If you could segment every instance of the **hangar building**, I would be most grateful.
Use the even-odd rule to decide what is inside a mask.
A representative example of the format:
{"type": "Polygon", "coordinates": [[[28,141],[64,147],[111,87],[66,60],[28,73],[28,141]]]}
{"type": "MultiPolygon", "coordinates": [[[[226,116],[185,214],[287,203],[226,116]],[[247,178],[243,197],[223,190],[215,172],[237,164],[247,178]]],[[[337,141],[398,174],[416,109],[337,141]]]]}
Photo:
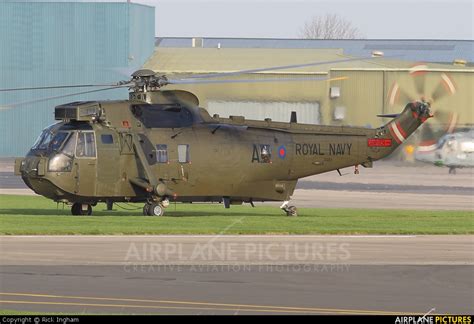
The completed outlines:
{"type": "MultiPolygon", "coordinates": [[[[56,2],[8,0],[0,2],[0,88],[11,88],[85,84],[108,84],[129,79],[129,73],[142,65],[154,50],[154,27],[155,13],[153,7],[130,3],[56,2]]],[[[127,90],[123,89],[86,94],[79,96],[59,98],[54,100],[30,102],[43,98],[90,90],[92,88],[75,88],[30,91],[0,92],[0,106],[13,103],[24,103],[11,109],[0,109],[0,157],[24,156],[44,127],[54,122],[54,106],[64,103],[78,100],[119,99],[127,98],[127,90]]]]}
{"type": "MultiPolygon", "coordinates": [[[[220,73],[273,66],[282,66],[319,61],[334,61],[348,58],[346,50],[360,57],[369,57],[377,48],[378,43],[382,49],[406,48],[407,57],[411,55],[412,61],[384,57],[375,59],[246,74],[239,76],[240,79],[257,79],[279,78],[285,80],[289,78],[300,79],[292,82],[219,84],[178,86],[197,94],[201,105],[212,113],[225,117],[229,115],[242,115],[248,118],[257,119],[271,118],[277,121],[289,121],[290,111],[297,111],[299,122],[344,125],[370,126],[375,127],[387,121],[375,116],[379,114],[400,112],[407,103],[395,99],[404,91],[412,101],[421,98],[416,89],[416,82],[423,81],[411,74],[413,66],[419,66],[424,51],[431,53],[428,57],[434,62],[422,63],[428,66],[429,71],[424,77],[424,97],[431,98],[439,85],[447,82],[455,87],[455,93],[445,96],[433,104],[434,109],[438,108],[447,113],[456,112],[459,127],[474,125],[473,106],[474,70],[465,58],[472,59],[473,54],[469,50],[474,41],[426,41],[415,56],[415,41],[358,41],[282,40],[259,40],[158,38],[155,54],[145,63],[145,67],[173,77],[180,77],[192,74],[220,73]],[[342,81],[326,82],[307,80],[318,76],[323,76],[331,78],[348,77],[342,81]],[[311,48],[310,42],[321,44],[328,48],[311,48]],[[361,42],[370,43],[370,46],[361,46],[361,42]],[[442,79],[444,74],[450,79],[442,79]],[[393,90],[395,86],[399,87],[398,91],[393,90]],[[359,50],[365,47],[365,53],[359,50]],[[436,48],[439,53],[433,53],[436,48]]],[[[447,114],[438,123],[449,122],[447,114]]],[[[385,56],[400,55],[389,51],[385,56]]]]}

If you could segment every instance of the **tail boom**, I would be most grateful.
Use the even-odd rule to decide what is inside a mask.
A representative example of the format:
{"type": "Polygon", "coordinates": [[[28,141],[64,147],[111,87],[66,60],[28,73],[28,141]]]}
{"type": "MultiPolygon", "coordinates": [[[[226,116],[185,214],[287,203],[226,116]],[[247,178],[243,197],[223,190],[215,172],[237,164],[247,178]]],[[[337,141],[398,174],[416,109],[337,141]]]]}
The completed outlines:
{"type": "Polygon", "coordinates": [[[373,137],[368,139],[368,155],[371,160],[377,160],[387,156],[390,154],[399,146],[429,118],[433,116],[431,112],[429,103],[425,102],[412,102],[407,105],[401,114],[385,125],[380,128],[374,130],[373,137]]]}

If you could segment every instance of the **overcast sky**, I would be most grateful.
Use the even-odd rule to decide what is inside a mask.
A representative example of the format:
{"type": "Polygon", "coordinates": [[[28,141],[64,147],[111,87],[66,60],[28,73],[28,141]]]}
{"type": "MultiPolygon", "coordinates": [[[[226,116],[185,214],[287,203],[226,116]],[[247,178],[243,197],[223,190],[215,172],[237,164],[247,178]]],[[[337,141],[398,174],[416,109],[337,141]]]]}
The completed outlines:
{"type": "MultiPolygon", "coordinates": [[[[439,39],[474,39],[474,27],[473,23],[474,11],[474,0],[367,0],[360,1],[340,0],[279,0],[164,0],[132,0],[132,2],[156,6],[156,36],[239,37],[289,38],[297,38],[304,22],[313,16],[334,13],[339,14],[352,22],[366,38],[439,39]]],[[[126,2],[126,0],[87,0],[101,2],[126,2]]]]}
{"type": "Polygon", "coordinates": [[[292,38],[298,37],[302,24],[315,15],[323,15],[327,13],[337,13],[349,20],[368,38],[412,38],[435,39],[473,39],[474,28],[473,23],[474,11],[473,0],[459,0],[448,1],[433,0],[429,1],[401,0],[350,1],[346,0],[318,1],[276,1],[268,0],[238,1],[234,0],[210,1],[159,0],[151,1],[142,0],[137,2],[156,5],[156,34],[162,36],[202,36],[292,38]]]}

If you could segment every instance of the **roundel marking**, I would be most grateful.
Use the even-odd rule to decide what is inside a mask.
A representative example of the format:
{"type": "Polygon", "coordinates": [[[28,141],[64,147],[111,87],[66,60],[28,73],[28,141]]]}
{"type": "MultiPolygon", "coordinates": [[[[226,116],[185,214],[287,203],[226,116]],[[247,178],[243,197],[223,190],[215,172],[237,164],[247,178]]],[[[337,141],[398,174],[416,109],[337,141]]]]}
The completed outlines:
{"type": "Polygon", "coordinates": [[[278,156],[282,159],[284,159],[286,156],[286,149],[284,145],[281,145],[278,149],[278,156]]]}

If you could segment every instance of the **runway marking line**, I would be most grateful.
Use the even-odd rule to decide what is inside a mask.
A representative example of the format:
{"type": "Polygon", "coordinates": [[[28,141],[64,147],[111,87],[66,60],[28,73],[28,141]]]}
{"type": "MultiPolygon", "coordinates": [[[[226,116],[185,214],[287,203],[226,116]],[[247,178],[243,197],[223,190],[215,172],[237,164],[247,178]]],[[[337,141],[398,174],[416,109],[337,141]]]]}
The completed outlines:
{"type": "MultiPolygon", "coordinates": [[[[37,297],[48,298],[78,299],[95,300],[137,302],[169,304],[203,306],[214,306],[211,308],[195,307],[191,307],[143,305],[121,305],[122,307],[153,308],[161,308],[170,309],[174,308],[181,309],[231,310],[248,311],[274,312],[289,313],[307,312],[311,313],[346,314],[371,315],[398,315],[403,313],[383,311],[364,310],[344,309],[323,308],[303,307],[290,307],[282,306],[260,305],[239,304],[217,303],[183,301],[161,300],[151,300],[123,298],[93,297],[70,296],[38,294],[18,293],[4,293],[0,292],[0,295],[7,296],[37,297]],[[233,308],[220,308],[222,307],[235,307],[233,308]]],[[[0,300],[0,303],[48,304],[85,306],[120,307],[118,304],[96,304],[74,303],[55,302],[11,301],[0,300]]]]}
{"type": "Polygon", "coordinates": [[[171,309],[194,310],[231,311],[254,312],[290,313],[312,313],[316,314],[325,312],[307,311],[288,310],[270,309],[252,309],[234,308],[212,307],[203,307],[181,306],[169,306],[147,305],[118,304],[108,304],[88,303],[66,302],[27,301],[3,300],[0,303],[1,305],[2,303],[9,304],[23,304],[46,305],[73,306],[105,307],[132,308],[160,309],[171,309]]]}

